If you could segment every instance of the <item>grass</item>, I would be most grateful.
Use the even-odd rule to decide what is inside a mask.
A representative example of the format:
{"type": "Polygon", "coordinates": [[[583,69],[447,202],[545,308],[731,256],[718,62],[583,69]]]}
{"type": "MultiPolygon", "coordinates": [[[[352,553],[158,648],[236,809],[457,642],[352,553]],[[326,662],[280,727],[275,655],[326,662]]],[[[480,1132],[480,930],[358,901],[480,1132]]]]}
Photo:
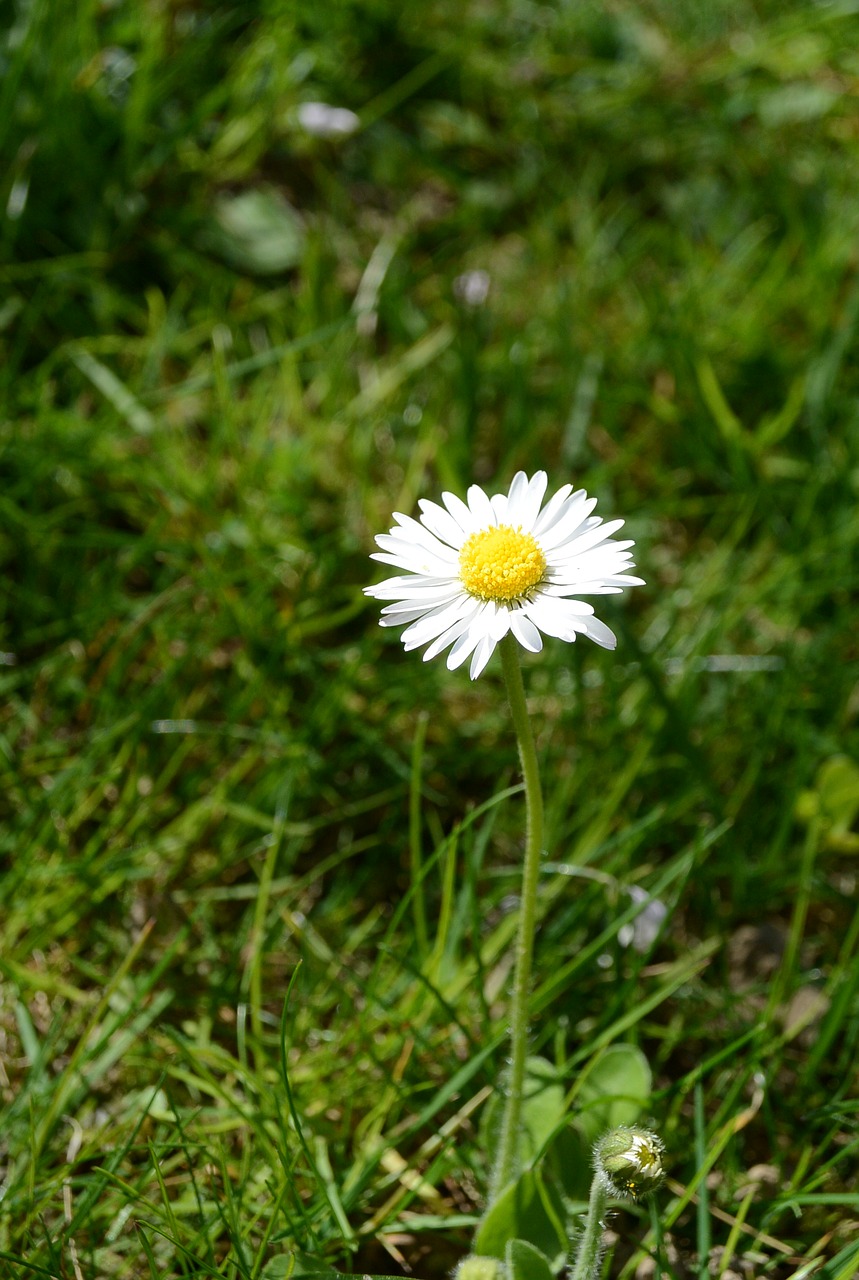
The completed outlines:
{"type": "Polygon", "coordinates": [[[625,514],[647,587],[605,606],[619,650],[553,644],[525,670],[546,783],[548,863],[541,892],[534,1041],[574,1089],[611,1043],[638,1044],[654,1069],[650,1116],[668,1145],[670,1182],[654,1207],[617,1215],[605,1274],[848,1279],[859,1268],[855,1060],[859,1021],[854,818],[858,763],[855,611],[859,465],[857,16],[851,3],[427,4],[101,5],[19,0],[0,39],[0,146],[3,156],[0,330],[0,550],[4,570],[0,833],[0,1275],[273,1278],[322,1268],[439,1277],[465,1253],[487,1181],[480,1117],[501,1072],[522,808],[497,664],[477,683],[404,654],[362,595],[373,536],[421,496],[478,481],[502,488],[519,466],[586,484],[605,515],[625,514]],[[670,914],[644,955],[618,941],[634,884],[659,896],[670,914]],[[354,109],[362,128],[339,141],[302,133],[295,111],[307,99],[354,109]],[[464,303],[456,278],[478,268],[492,279],[485,306],[464,303]]]}

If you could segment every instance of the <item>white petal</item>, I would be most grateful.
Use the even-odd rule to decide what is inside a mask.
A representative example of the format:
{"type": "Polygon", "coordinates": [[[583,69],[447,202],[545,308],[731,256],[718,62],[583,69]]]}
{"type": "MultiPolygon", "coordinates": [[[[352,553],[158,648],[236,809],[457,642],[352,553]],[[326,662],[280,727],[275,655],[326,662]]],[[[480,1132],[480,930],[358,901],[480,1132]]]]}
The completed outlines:
{"type": "Polygon", "coordinates": [[[606,590],[610,593],[616,593],[626,586],[646,585],[644,580],[634,575],[620,574],[604,577],[603,582],[607,585],[606,590]]]}
{"type": "Polygon", "coordinates": [[[442,495],[442,501],[453,518],[461,528],[465,537],[475,531],[478,526],[474,516],[467,505],[456,495],[446,490],[442,495]]]}
{"type": "Polygon", "coordinates": [[[446,660],[446,664],[449,670],[455,670],[465,662],[484,637],[481,633],[475,633],[473,629],[470,629],[456,640],[446,660]]]}
{"type": "Polygon", "coordinates": [[[593,595],[616,594],[622,591],[620,587],[606,585],[605,579],[597,579],[589,581],[575,581],[571,583],[561,584],[548,583],[541,588],[541,592],[547,596],[558,598],[567,598],[574,595],[577,597],[593,595]]]}
{"type": "Polygon", "coordinates": [[[508,523],[508,500],[506,495],[500,494],[496,494],[491,497],[490,502],[498,525],[508,523]]]}
{"type": "Polygon", "coordinates": [[[492,638],[492,625],[495,619],[495,612],[492,602],[482,603],[476,616],[472,618],[467,632],[457,639],[447,659],[447,665],[450,670],[455,669],[463,663],[482,640],[492,638]]]}
{"type": "Polygon", "coordinates": [[[561,592],[553,592],[543,586],[532,602],[525,606],[525,611],[533,618],[533,608],[536,604],[541,606],[545,603],[550,609],[562,611],[565,617],[574,615],[585,617],[593,615],[594,607],[583,600],[566,598],[561,592]]]}
{"type": "Polygon", "coordinates": [[[471,485],[467,493],[468,505],[476,524],[476,528],[487,528],[494,527],[497,522],[491,502],[481,487],[477,485],[471,485]]]}
{"type": "Polygon", "coordinates": [[[510,628],[514,636],[525,649],[531,652],[540,652],[543,646],[541,637],[537,628],[523,610],[512,611],[510,622],[510,628]]]}
{"type": "Polygon", "coordinates": [[[433,609],[448,605],[458,598],[459,592],[437,592],[436,594],[398,599],[382,608],[382,617],[399,617],[408,612],[422,615],[433,609]]]}
{"type": "Polygon", "coordinates": [[[612,533],[623,526],[624,520],[615,520],[599,526],[595,526],[581,534],[575,534],[561,542],[557,542],[553,545],[555,550],[563,549],[564,551],[577,556],[609,538],[612,533]]]}
{"type": "MultiPolygon", "coordinates": [[[[390,535],[378,535],[376,540],[386,558],[383,562],[403,567],[421,566],[411,571],[439,576],[446,574],[452,575],[457,572],[458,564],[455,552],[448,555],[436,554],[422,547],[418,547],[390,535]]],[[[378,553],[373,553],[376,559],[383,559],[378,553]]],[[[443,544],[437,543],[440,549],[443,544]]]]}
{"type": "Polygon", "coordinates": [[[417,622],[436,611],[450,607],[451,601],[439,601],[432,604],[425,604],[393,615],[381,616],[380,625],[387,627],[407,627],[417,622]]]}
{"type": "Polygon", "coordinates": [[[640,581],[628,572],[635,565],[622,557],[615,557],[603,548],[597,548],[581,557],[568,560],[561,560],[550,564],[545,583],[545,589],[560,588],[566,595],[573,591],[589,593],[588,588],[594,583],[600,587],[607,586],[639,585],[640,581]]]}
{"type": "Polygon", "coordinates": [[[462,592],[455,587],[447,589],[436,588],[434,591],[404,596],[400,599],[399,593],[392,603],[385,605],[382,610],[382,616],[417,608],[426,611],[437,606],[449,603],[461,596],[462,592]]]}
{"type": "Polygon", "coordinates": [[[529,481],[525,490],[517,501],[515,514],[510,516],[510,523],[516,526],[521,524],[524,531],[529,532],[533,531],[548,482],[546,471],[538,471],[529,481]]]}
{"type": "Polygon", "coordinates": [[[412,576],[425,579],[434,578],[459,579],[459,567],[455,558],[436,556],[424,548],[402,544],[396,546],[397,539],[391,538],[384,550],[371,553],[371,557],[380,563],[394,565],[412,576]]]}
{"type": "Polygon", "coordinates": [[[496,642],[491,636],[481,641],[474,653],[469,672],[471,680],[475,680],[483,671],[493,653],[496,646],[496,642]]]}
{"type": "Polygon", "coordinates": [[[508,633],[513,610],[506,604],[501,603],[489,602],[490,613],[488,624],[489,632],[497,643],[508,633]]]}
{"type": "Polygon", "coordinates": [[[474,612],[473,602],[466,597],[424,614],[404,631],[401,638],[407,650],[421,647],[433,640],[459,621],[465,619],[470,619],[474,612]]]}
{"type": "Polygon", "coordinates": [[[615,635],[610,628],[596,618],[589,618],[587,621],[587,628],[586,633],[589,638],[602,647],[613,650],[617,647],[617,640],[615,635]]]}
{"type": "Polygon", "coordinates": [[[600,535],[601,531],[597,530],[594,534],[586,533],[575,539],[569,545],[555,549],[546,555],[547,564],[552,575],[563,574],[577,574],[582,577],[592,578],[630,569],[635,566],[628,551],[616,552],[613,545],[610,541],[582,551],[578,550],[579,544],[585,539],[600,535]]]}
{"type": "Polygon", "coordinates": [[[398,600],[384,606],[382,610],[382,616],[398,616],[411,612],[418,612],[422,614],[433,608],[450,604],[460,596],[461,592],[446,592],[431,598],[425,598],[398,600]]]}
{"type": "Polygon", "coordinates": [[[587,499],[583,496],[573,495],[566,509],[549,530],[540,533],[541,543],[547,551],[556,548],[580,533],[587,522],[588,513],[596,506],[597,499],[587,499]]]}
{"type": "MultiPolygon", "coordinates": [[[[562,514],[572,490],[572,485],[566,484],[554,494],[536,520],[533,532],[537,536],[549,530],[562,514]]],[[[579,490],[573,495],[572,502],[581,497],[586,497],[585,490],[579,490]]]]}
{"type": "Polygon", "coordinates": [[[461,548],[466,536],[458,521],[443,508],[434,503],[422,499],[419,503],[422,513],[422,524],[443,543],[457,551],[461,548]]]}
{"type": "MultiPolygon", "coordinates": [[[[388,535],[377,535],[376,542],[387,557],[395,551],[404,560],[409,560],[419,564],[428,559],[445,561],[448,565],[455,563],[456,554],[451,547],[446,546],[427,531],[425,533],[425,541],[419,543],[409,537],[402,537],[400,529],[395,526],[388,535]],[[392,550],[392,543],[396,543],[397,547],[392,550]]],[[[379,552],[371,552],[371,558],[381,559],[379,552]]]]}
{"type": "MultiPolygon", "coordinates": [[[[408,559],[404,556],[390,554],[386,552],[372,552],[370,558],[408,572],[414,575],[424,578],[432,576],[439,576],[438,573],[430,575],[428,567],[429,561],[427,555],[419,549],[414,549],[408,559]]],[[[437,568],[439,562],[435,562],[437,568]]]]}
{"type": "Polygon", "coordinates": [[[527,613],[533,623],[545,634],[567,641],[574,641],[577,633],[584,633],[590,619],[583,616],[570,606],[578,602],[569,602],[539,598],[527,605],[527,613]]]}
{"type": "Polygon", "coordinates": [[[465,618],[455,623],[428,645],[423,655],[423,662],[431,660],[441,653],[456,640],[461,636],[468,633],[469,627],[469,619],[465,618]]]}
{"type": "MultiPolygon", "coordinates": [[[[395,517],[398,523],[390,531],[390,535],[427,548],[437,555],[448,555],[452,554],[451,546],[447,545],[445,541],[437,537],[425,523],[399,513],[395,513],[395,517]]],[[[448,518],[445,511],[445,518],[448,518]]]]}
{"type": "Polygon", "coordinates": [[[409,607],[405,605],[397,607],[398,611],[394,614],[384,615],[380,617],[380,625],[384,627],[403,627],[425,616],[427,612],[427,606],[409,607]]]}
{"type": "Polygon", "coordinates": [[[386,579],[381,583],[363,588],[364,594],[379,599],[428,600],[438,604],[440,598],[462,592],[462,586],[458,579],[447,577],[434,577],[418,575],[403,575],[386,579]]]}
{"type": "Polygon", "coordinates": [[[519,471],[514,476],[509,487],[507,501],[507,521],[515,527],[523,522],[521,512],[528,489],[528,478],[524,471],[519,471]]]}

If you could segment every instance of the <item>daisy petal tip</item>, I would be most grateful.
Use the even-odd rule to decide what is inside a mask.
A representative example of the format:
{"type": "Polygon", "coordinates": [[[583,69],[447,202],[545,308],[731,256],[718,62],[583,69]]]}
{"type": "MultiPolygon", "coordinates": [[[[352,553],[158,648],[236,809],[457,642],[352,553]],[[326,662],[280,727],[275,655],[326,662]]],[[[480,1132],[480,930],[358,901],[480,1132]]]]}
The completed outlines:
{"type": "Polygon", "coordinates": [[[485,669],[496,647],[495,641],[490,638],[483,641],[478,647],[471,661],[469,674],[472,681],[476,680],[482,673],[485,669]]]}

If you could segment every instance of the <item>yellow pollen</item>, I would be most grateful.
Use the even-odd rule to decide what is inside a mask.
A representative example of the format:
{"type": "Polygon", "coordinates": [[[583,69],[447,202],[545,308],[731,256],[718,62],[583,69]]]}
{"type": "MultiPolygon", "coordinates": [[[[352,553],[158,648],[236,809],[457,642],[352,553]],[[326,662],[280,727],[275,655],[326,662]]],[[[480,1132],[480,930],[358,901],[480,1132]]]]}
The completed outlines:
{"type": "Polygon", "coordinates": [[[542,581],[546,570],[546,562],[542,550],[532,535],[507,524],[475,532],[465,541],[460,552],[460,578],[466,590],[472,595],[481,599],[504,602],[521,598],[542,581]]]}

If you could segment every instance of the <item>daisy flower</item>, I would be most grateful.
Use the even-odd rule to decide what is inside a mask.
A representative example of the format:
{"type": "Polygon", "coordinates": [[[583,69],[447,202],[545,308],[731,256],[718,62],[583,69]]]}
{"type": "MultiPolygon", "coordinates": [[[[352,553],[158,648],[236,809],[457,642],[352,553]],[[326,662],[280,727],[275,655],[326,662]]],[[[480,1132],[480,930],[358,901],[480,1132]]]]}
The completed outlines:
{"type": "Polygon", "coordinates": [[[386,534],[375,537],[380,550],[371,557],[406,572],[364,589],[367,595],[392,602],[382,609],[381,626],[407,625],[401,637],[406,651],[425,647],[424,662],[449,649],[447,667],[454,670],[471,656],[470,677],[479,677],[500,640],[510,632],[527,651],[540,652],[543,634],[572,642],[580,633],[608,650],[616,648],[616,637],[580,596],[620,593],[625,586],[643,585],[643,580],[630,574],[632,541],[613,541],[612,536],[625,521],[604,522],[591,514],[597,501],[567,483],[543,506],[548,476],[541,470],[529,478],[523,471],[516,474],[507,493],[489,496],[477,485],[470,486],[466,502],[446,491],[442,496],[443,506],[421,499],[419,520],[395,512],[396,525],[386,534]]]}

